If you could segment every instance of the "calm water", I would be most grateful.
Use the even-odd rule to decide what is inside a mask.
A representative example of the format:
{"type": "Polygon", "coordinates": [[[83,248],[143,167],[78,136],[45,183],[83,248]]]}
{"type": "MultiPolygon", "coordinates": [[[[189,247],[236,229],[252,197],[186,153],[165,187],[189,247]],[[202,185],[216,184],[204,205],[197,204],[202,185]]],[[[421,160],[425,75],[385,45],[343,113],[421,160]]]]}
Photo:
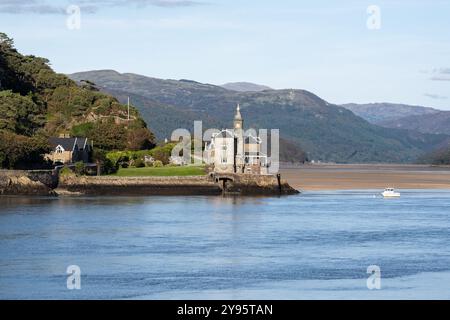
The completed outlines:
{"type": "Polygon", "coordinates": [[[401,199],[386,200],[376,196],[376,191],[317,192],[280,198],[164,197],[131,198],[127,197],[75,198],[0,198],[0,298],[127,299],[188,299],[205,298],[244,299],[361,298],[450,298],[450,191],[403,191],[401,199]],[[368,290],[366,286],[368,265],[380,265],[382,276],[382,290],[368,290]],[[81,290],[68,290],[66,286],[66,267],[77,264],[81,269],[81,290]]]}

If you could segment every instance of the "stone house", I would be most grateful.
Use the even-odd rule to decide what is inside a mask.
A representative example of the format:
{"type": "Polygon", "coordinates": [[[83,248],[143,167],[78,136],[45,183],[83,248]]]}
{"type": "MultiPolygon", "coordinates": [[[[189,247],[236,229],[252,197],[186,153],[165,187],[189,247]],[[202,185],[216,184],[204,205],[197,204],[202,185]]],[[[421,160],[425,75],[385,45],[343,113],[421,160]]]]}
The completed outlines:
{"type": "Polygon", "coordinates": [[[58,137],[51,137],[49,140],[52,150],[50,153],[45,155],[45,158],[55,164],[59,163],[64,164],[70,164],[75,163],[81,161],[85,163],[89,163],[92,152],[92,146],[87,138],[79,137],[73,137],[62,136],[58,137]]]}

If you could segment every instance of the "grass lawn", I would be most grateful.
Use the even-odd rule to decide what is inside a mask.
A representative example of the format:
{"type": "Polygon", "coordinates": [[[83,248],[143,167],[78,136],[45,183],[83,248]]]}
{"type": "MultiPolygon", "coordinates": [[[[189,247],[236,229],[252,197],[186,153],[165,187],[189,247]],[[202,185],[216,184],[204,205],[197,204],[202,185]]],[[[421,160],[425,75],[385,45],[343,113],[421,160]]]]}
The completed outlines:
{"type": "Polygon", "coordinates": [[[204,168],[205,167],[191,166],[184,166],[180,167],[164,167],[156,168],[152,167],[138,168],[120,168],[118,172],[112,175],[114,176],[127,177],[150,176],[201,176],[206,174],[204,168]]]}

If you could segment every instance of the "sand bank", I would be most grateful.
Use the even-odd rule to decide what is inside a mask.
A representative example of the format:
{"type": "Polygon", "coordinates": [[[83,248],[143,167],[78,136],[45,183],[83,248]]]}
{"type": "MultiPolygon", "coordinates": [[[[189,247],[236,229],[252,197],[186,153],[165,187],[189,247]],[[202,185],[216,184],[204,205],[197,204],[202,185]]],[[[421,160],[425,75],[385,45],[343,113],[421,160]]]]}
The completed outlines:
{"type": "Polygon", "coordinates": [[[293,187],[302,190],[342,190],[365,189],[383,189],[386,187],[392,187],[400,189],[450,189],[450,167],[438,167],[415,165],[304,165],[306,166],[293,167],[281,169],[281,173],[284,179],[293,187]]]}

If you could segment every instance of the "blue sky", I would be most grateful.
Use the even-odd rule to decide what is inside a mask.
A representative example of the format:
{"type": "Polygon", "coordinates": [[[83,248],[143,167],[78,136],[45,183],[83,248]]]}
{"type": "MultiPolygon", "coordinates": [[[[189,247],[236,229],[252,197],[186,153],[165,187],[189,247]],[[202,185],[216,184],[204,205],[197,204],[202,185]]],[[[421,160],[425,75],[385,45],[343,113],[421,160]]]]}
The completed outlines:
{"type": "Polygon", "coordinates": [[[187,79],[216,84],[238,81],[248,81],[268,85],[274,88],[296,88],[309,90],[332,103],[347,103],[391,102],[430,106],[450,110],[450,1],[400,0],[381,1],[347,0],[286,1],[162,0],[95,0],[91,1],[9,0],[0,0],[0,31],[14,38],[17,48],[24,53],[47,57],[57,72],[68,73],[96,69],[112,69],[122,72],[131,72],[159,78],[187,79]],[[70,3],[81,7],[81,29],[72,31],[66,27],[67,14],[65,10],[70,3]],[[381,29],[371,30],[367,26],[368,15],[367,8],[371,5],[378,5],[381,13],[381,29]]]}

